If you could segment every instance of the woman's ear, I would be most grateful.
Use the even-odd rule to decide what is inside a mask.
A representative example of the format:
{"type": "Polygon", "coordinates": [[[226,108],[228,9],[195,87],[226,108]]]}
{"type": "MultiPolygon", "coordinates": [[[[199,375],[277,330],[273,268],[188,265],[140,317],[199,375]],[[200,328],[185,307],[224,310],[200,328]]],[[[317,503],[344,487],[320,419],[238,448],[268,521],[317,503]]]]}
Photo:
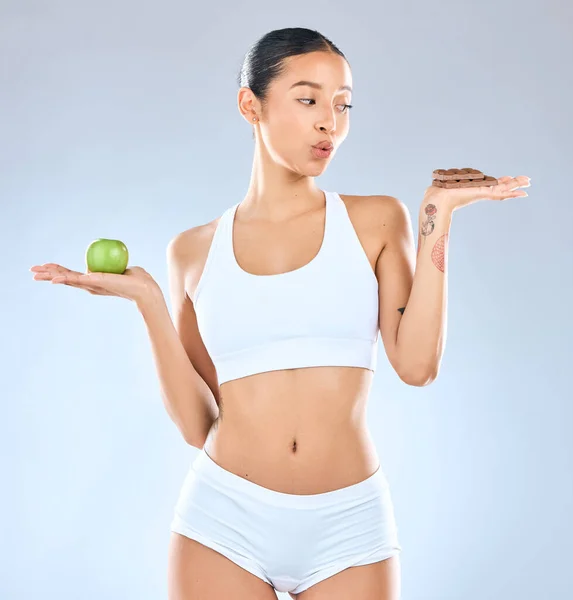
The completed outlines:
{"type": "Polygon", "coordinates": [[[245,87],[241,87],[238,92],[238,99],[237,97],[239,111],[245,120],[247,120],[251,125],[257,122],[259,117],[260,104],[250,88],[245,87]],[[256,118],[256,122],[252,120],[256,118]]]}

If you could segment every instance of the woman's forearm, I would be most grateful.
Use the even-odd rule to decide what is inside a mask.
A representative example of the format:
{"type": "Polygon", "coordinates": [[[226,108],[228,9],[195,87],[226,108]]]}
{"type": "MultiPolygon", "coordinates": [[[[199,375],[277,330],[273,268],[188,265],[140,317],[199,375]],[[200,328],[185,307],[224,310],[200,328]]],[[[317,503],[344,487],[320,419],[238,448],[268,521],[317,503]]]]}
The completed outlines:
{"type": "Polygon", "coordinates": [[[444,349],[447,325],[447,261],[449,233],[452,217],[452,211],[439,205],[426,202],[422,204],[419,215],[417,259],[412,289],[399,326],[397,337],[397,346],[401,364],[405,365],[404,369],[414,374],[421,382],[428,383],[436,378],[444,349]]]}
{"type": "Polygon", "coordinates": [[[189,359],[175,328],[162,293],[158,292],[137,303],[138,308],[144,319],[150,339],[154,359],[159,379],[163,402],[170,417],[182,434],[187,443],[198,448],[202,448],[208,433],[219,414],[217,402],[209,386],[197,372],[189,359]]]}

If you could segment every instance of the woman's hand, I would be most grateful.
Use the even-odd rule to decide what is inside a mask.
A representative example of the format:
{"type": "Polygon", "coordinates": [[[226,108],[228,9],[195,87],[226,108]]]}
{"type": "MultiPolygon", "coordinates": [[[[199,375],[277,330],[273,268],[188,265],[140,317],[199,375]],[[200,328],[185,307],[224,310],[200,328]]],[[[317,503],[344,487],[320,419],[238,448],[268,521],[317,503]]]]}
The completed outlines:
{"type": "Polygon", "coordinates": [[[139,304],[153,294],[161,291],[159,286],[150,274],[140,267],[136,266],[126,269],[123,274],[118,274],[95,272],[82,273],[68,269],[55,263],[47,263],[43,265],[35,265],[29,269],[34,273],[34,281],[50,281],[54,284],[62,283],[69,286],[84,289],[93,295],[102,295],[124,297],[139,304]]]}
{"type": "Polygon", "coordinates": [[[518,189],[522,187],[530,187],[530,178],[526,176],[519,176],[515,178],[508,176],[498,178],[498,184],[493,186],[485,186],[454,188],[443,188],[431,185],[427,189],[424,196],[423,203],[426,204],[429,202],[444,206],[453,212],[456,209],[473,203],[482,200],[505,200],[510,198],[525,197],[529,194],[518,189]]]}

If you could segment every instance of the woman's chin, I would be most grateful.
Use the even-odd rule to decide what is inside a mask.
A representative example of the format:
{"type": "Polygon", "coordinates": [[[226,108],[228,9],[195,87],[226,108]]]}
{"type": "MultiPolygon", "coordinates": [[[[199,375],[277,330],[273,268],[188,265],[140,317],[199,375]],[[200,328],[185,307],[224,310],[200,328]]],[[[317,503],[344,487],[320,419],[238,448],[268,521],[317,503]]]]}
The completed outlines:
{"type": "Polygon", "coordinates": [[[316,177],[322,174],[326,169],[330,161],[326,160],[317,160],[315,159],[310,161],[305,164],[300,162],[289,165],[289,169],[301,176],[310,177],[316,177]]]}
{"type": "Polygon", "coordinates": [[[310,162],[308,166],[305,170],[309,176],[317,176],[323,173],[327,168],[330,162],[326,160],[315,160],[310,162]]]}

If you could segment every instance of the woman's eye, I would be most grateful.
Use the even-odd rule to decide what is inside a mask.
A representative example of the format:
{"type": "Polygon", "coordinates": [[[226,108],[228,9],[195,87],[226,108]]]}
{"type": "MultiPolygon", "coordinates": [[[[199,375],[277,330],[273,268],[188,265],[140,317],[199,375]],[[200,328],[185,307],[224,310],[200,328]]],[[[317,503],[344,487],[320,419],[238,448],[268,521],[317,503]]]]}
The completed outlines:
{"type": "MultiPolygon", "coordinates": [[[[343,107],[343,110],[340,110],[341,113],[345,113],[349,111],[352,107],[352,105],[348,104],[347,104],[338,105],[343,107]]],[[[304,99],[299,99],[300,102],[310,102],[314,103],[316,102],[312,99],[306,99],[302,98],[304,99]]],[[[307,104],[308,107],[311,104],[307,104]]]]}

